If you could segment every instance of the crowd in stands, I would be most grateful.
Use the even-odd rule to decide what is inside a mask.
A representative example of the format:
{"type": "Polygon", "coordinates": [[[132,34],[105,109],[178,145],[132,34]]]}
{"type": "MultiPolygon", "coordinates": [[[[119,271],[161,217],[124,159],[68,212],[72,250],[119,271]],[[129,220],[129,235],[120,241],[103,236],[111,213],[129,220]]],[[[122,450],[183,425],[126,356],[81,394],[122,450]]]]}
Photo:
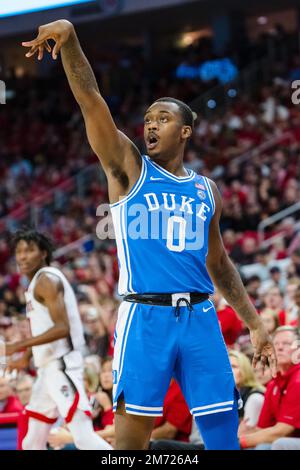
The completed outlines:
{"type": "MultiPolygon", "coordinates": [[[[253,353],[248,332],[233,310],[217,292],[213,298],[238,388],[244,401],[240,416],[240,441],[243,448],[300,448],[300,419],[298,402],[300,377],[297,349],[297,330],[300,326],[300,225],[297,213],[269,225],[262,240],[258,235],[258,223],[300,201],[300,108],[291,103],[290,81],[299,75],[298,58],[293,57],[293,67],[259,89],[254,95],[238,94],[225,114],[206,118],[199,109],[194,133],[186,153],[186,166],[216,180],[224,202],[221,230],[226,250],[240,270],[248,293],[274,340],[281,373],[273,380],[267,370],[263,376],[260,368],[253,372],[250,361],[253,353]],[[282,404],[279,394],[286,394],[282,404]]],[[[10,85],[16,94],[9,105],[0,109],[0,305],[0,335],[7,341],[16,341],[31,335],[25,315],[25,280],[17,273],[10,248],[11,229],[22,223],[23,217],[35,206],[40,209],[39,229],[51,235],[57,247],[63,247],[87,235],[91,235],[91,244],[79,246],[58,257],[54,264],[62,269],[76,292],[86,337],[85,364],[85,385],[92,405],[94,425],[97,432],[114,446],[114,430],[112,404],[111,358],[113,354],[113,336],[120,299],[117,293],[118,266],[114,240],[100,241],[94,235],[97,222],[96,212],[99,204],[107,202],[107,187],[96,177],[82,195],[76,191],[76,177],[89,165],[97,162],[87,142],[81,117],[64,79],[56,72],[53,79],[11,78],[10,85]],[[57,186],[70,195],[53,210],[49,204],[57,186]]],[[[169,95],[191,102],[198,94],[200,85],[190,80],[181,81],[164,69],[155,84],[149,78],[144,61],[119,61],[118,66],[122,73],[113,73],[116,83],[108,85],[104,79],[107,68],[98,58],[96,73],[119,126],[143,151],[143,115],[148,104],[156,98],[169,95]],[[126,82],[126,96],[122,86],[126,82]]],[[[203,448],[203,444],[177,384],[173,380],[165,401],[164,416],[158,419],[152,435],[151,448],[203,448]]],[[[29,400],[36,371],[31,367],[23,373],[0,377],[0,414],[22,410],[29,400]]],[[[72,439],[63,422],[54,427],[48,445],[55,449],[72,448],[72,439]]]]}

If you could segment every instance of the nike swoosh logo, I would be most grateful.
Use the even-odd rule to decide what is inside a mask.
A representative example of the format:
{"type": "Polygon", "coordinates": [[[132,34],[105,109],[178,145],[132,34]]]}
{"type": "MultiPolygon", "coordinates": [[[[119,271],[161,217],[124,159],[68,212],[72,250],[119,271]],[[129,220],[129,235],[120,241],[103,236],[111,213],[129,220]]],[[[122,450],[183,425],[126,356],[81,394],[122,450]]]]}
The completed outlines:
{"type": "Polygon", "coordinates": [[[210,307],[206,309],[204,307],[203,309],[204,314],[205,313],[211,309],[215,307],[211,306],[210,307]]]}
{"type": "Polygon", "coordinates": [[[155,181],[163,181],[163,178],[156,178],[152,176],[151,175],[150,180],[155,181]]]}

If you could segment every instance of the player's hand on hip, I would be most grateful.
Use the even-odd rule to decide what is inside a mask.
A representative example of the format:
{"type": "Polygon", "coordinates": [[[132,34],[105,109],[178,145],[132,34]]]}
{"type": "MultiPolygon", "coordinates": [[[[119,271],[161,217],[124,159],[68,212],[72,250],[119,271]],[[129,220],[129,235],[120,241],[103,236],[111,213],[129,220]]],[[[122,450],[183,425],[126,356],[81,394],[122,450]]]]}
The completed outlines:
{"type": "Polygon", "coordinates": [[[26,57],[29,58],[38,52],[38,60],[41,60],[43,58],[44,50],[45,49],[50,53],[52,52],[52,57],[55,61],[61,48],[68,40],[72,31],[74,30],[72,23],[67,20],[59,20],[40,26],[38,30],[38,34],[36,38],[30,41],[22,42],[22,46],[30,48],[30,51],[26,53],[26,57]],[[56,41],[52,51],[51,46],[50,47],[48,40],[51,39],[56,41]]]}
{"type": "Polygon", "coordinates": [[[261,324],[255,329],[250,330],[250,334],[251,340],[254,350],[254,354],[252,364],[255,369],[257,364],[260,360],[263,370],[264,371],[265,366],[269,365],[273,378],[277,373],[277,361],[276,356],[271,337],[266,330],[263,324],[261,324]]]}

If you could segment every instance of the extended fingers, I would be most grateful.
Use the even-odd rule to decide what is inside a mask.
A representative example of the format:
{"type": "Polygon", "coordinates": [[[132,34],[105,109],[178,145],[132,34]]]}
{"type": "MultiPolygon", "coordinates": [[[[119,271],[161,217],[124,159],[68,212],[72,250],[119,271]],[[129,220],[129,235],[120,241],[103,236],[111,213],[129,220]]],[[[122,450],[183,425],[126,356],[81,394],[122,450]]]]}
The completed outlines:
{"type": "Polygon", "coordinates": [[[30,51],[26,53],[26,57],[28,58],[32,57],[38,50],[38,60],[41,60],[43,57],[44,53],[44,49],[46,49],[50,54],[51,52],[51,47],[47,41],[45,41],[39,45],[32,46],[30,51]]]}
{"type": "Polygon", "coordinates": [[[49,42],[46,40],[45,39],[44,45],[46,49],[49,53],[51,53],[51,49],[52,51],[50,44],[49,46],[49,42]]]}
{"type": "Polygon", "coordinates": [[[39,46],[40,45],[49,38],[49,35],[45,26],[41,26],[40,25],[38,34],[36,38],[30,41],[21,42],[23,43],[21,44],[25,47],[39,46]]]}
{"type": "Polygon", "coordinates": [[[28,53],[24,55],[27,57],[30,57],[34,55],[39,48],[39,46],[32,46],[29,52],[26,52],[28,53]]]}
{"type": "Polygon", "coordinates": [[[56,60],[59,52],[62,46],[61,42],[59,41],[57,41],[54,46],[52,53],[52,57],[55,61],[56,60]]]}

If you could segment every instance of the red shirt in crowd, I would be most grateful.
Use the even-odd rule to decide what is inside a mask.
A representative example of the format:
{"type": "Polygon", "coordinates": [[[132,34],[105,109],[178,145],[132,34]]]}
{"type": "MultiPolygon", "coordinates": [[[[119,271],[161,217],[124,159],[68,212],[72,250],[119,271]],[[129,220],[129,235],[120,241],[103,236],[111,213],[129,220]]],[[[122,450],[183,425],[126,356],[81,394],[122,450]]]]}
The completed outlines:
{"type": "Polygon", "coordinates": [[[265,395],[265,401],[259,418],[258,425],[259,428],[265,428],[273,426],[278,422],[288,424],[292,426],[296,429],[294,436],[300,437],[300,408],[299,404],[300,390],[300,364],[293,366],[284,374],[278,373],[276,378],[269,382],[265,395]]]}
{"type": "Polygon", "coordinates": [[[278,312],[279,325],[282,326],[286,325],[287,321],[286,323],[286,312],[283,310],[282,310],[278,312]]]}
{"type": "Polygon", "coordinates": [[[167,421],[178,429],[175,440],[181,441],[188,442],[192,427],[192,416],[186,403],[183,395],[179,386],[176,381],[172,380],[164,401],[163,416],[156,418],[154,427],[157,428],[161,426],[167,421]]]}
{"type": "Polygon", "coordinates": [[[17,397],[13,396],[9,396],[6,401],[3,407],[0,406],[0,414],[3,413],[10,413],[21,412],[23,411],[23,407],[21,403],[17,397]]]}
{"type": "Polygon", "coordinates": [[[238,337],[242,330],[242,323],[241,321],[233,309],[228,305],[221,309],[222,310],[217,310],[217,314],[221,328],[224,339],[227,346],[232,346],[236,341],[238,337]]]}

